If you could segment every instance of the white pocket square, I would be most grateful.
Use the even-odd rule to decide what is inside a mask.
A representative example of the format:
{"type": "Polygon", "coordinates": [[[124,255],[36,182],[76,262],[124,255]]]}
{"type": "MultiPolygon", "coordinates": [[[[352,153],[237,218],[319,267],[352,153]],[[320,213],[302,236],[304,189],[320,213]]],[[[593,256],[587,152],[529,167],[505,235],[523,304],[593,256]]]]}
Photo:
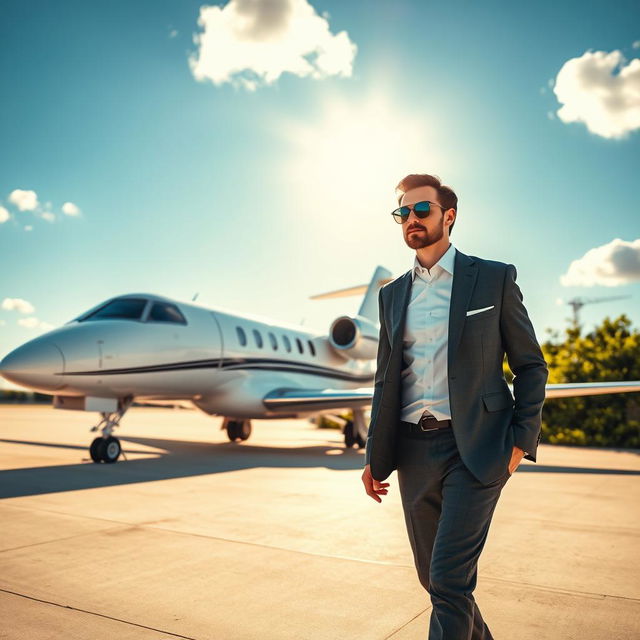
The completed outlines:
{"type": "Polygon", "coordinates": [[[466,314],[468,316],[476,314],[490,309],[494,308],[494,304],[490,306],[486,307],[467,311],[466,314]]]}

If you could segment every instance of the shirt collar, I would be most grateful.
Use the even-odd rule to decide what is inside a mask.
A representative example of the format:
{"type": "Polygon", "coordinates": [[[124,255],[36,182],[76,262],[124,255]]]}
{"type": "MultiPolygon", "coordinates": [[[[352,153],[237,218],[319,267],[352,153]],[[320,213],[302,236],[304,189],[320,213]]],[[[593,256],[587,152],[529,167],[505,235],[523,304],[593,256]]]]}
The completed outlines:
{"type": "MultiPolygon", "coordinates": [[[[439,267],[445,270],[453,276],[456,249],[452,243],[436,263],[430,270],[433,274],[433,270],[439,267]]],[[[419,261],[416,253],[412,270],[412,281],[415,281],[416,274],[423,268],[419,261]]]]}

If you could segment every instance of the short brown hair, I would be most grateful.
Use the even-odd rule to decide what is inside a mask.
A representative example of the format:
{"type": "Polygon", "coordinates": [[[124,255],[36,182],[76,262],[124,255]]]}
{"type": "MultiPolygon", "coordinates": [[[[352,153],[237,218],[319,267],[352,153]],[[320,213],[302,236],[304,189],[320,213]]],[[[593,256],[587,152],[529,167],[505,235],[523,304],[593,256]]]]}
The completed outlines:
{"type": "Polygon", "coordinates": [[[455,209],[456,215],[453,222],[449,228],[449,235],[451,235],[457,216],[457,206],[458,200],[457,196],[451,187],[442,184],[440,179],[437,175],[423,174],[410,174],[403,178],[396,187],[396,193],[398,197],[398,204],[400,204],[404,193],[414,188],[424,186],[430,186],[436,189],[441,204],[443,208],[443,212],[451,208],[455,209]]]}

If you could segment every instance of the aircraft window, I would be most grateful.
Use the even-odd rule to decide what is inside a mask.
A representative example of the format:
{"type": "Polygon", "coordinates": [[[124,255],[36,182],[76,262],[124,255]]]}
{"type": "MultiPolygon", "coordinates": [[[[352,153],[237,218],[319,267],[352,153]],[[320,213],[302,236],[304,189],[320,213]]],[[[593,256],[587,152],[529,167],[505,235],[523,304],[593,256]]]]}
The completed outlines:
{"type": "Polygon", "coordinates": [[[108,320],[113,319],[139,320],[146,305],[147,299],[131,298],[120,298],[109,302],[89,315],[81,319],[80,321],[108,320]]]}
{"type": "Polygon", "coordinates": [[[253,333],[255,341],[258,347],[261,348],[263,347],[263,342],[262,337],[258,330],[257,329],[253,329],[253,333]]]}
{"type": "Polygon", "coordinates": [[[240,341],[241,346],[246,346],[247,342],[246,335],[244,331],[241,327],[237,326],[236,329],[238,337],[239,343],[240,341]]]}
{"type": "Polygon", "coordinates": [[[148,321],[187,324],[186,320],[176,305],[162,302],[155,302],[152,307],[148,317],[148,321]]]}
{"type": "Polygon", "coordinates": [[[311,341],[311,340],[306,341],[308,342],[309,348],[312,355],[315,356],[315,350],[314,346],[311,341]]]}
{"type": "Polygon", "coordinates": [[[274,334],[270,332],[268,333],[270,339],[272,348],[275,350],[279,349],[278,348],[278,346],[276,338],[274,334]]]}
{"type": "Polygon", "coordinates": [[[282,336],[285,347],[287,352],[291,352],[291,344],[289,339],[287,335],[284,335],[282,336]]]}
{"type": "Polygon", "coordinates": [[[302,343],[299,338],[296,337],[296,341],[300,354],[303,354],[304,352],[302,343]]]}

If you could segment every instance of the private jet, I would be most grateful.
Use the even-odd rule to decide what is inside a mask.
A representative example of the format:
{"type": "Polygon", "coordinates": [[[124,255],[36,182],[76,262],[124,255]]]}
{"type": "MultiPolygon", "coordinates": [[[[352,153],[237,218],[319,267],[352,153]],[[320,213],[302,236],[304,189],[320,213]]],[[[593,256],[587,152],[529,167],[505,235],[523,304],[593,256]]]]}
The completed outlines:
{"type": "MultiPolygon", "coordinates": [[[[66,323],[18,347],[0,362],[0,374],[7,380],[37,392],[53,395],[53,408],[97,412],[101,418],[91,431],[102,433],[90,444],[89,453],[93,462],[115,463],[122,453],[120,442],[113,433],[132,403],[185,406],[223,417],[222,428],[232,442],[243,442],[251,436],[251,419],[277,419],[309,417],[349,409],[354,417],[346,420],[343,428],[345,447],[365,447],[368,426],[364,411],[371,406],[379,335],[378,294],[381,287],[392,280],[390,271],[378,265],[369,284],[312,296],[317,299],[365,294],[356,316],[340,315],[331,324],[327,334],[257,316],[146,293],[132,293],[109,298],[66,323]]],[[[546,385],[546,398],[634,391],[640,390],[640,381],[546,385]]]]}

